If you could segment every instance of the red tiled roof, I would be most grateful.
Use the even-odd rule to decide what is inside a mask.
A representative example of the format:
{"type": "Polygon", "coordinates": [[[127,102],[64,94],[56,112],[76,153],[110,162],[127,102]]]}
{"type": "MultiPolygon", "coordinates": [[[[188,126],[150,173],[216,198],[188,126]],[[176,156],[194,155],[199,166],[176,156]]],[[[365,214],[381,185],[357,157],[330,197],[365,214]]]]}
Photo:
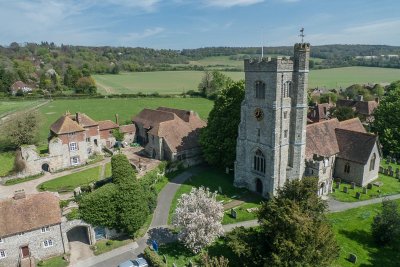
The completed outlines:
{"type": "Polygon", "coordinates": [[[99,128],[100,131],[105,130],[114,129],[119,128],[119,125],[110,120],[103,120],[105,121],[100,121],[98,122],[99,128]]]}
{"type": "Polygon", "coordinates": [[[360,132],[366,133],[366,131],[361,122],[359,118],[358,117],[351,119],[339,122],[339,127],[342,129],[350,130],[360,132]]]}
{"type": "Polygon", "coordinates": [[[123,133],[134,133],[136,132],[136,128],[134,124],[130,124],[128,125],[121,125],[120,128],[120,132],[123,133]]]}
{"type": "Polygon", "coordinates": [[[84,113],[77,113],[73,115],[70,115],[70,118],[76,122],[80,125],[84,127],[98,126],[97,125],[99,124],[84,113]]]}
{"type": "Polygon", "coordinates": [[[340,99],[336,103],[338,107],[349,107],[353,108],[359,113],[363,115],[368,115],[366,116],[372,115],[373,111],[379,106],[378,102],[374,101],[360,101],[344,99],[340,99]]]}
{"type": "Polygon", "coordinates": [[[53,133],[58,134],[63,134],[77,132],[84,131],[84,128],[71,119],[68,115],[63,115],[55,122],[50,126],[50,129],[53,133]]]}
{"type": "Polygon", "coordinates": [[[57,224],[61,222],[61,212],[59,204],[59,198],[52,193],[48,192],[38,193],[39,194],[28,195],[24,198],[16,200],[14,199],[9,199],[0,201],[0,237],[3,237],[40,228],[45,226],[57,224]]]}
{"type": "Polygon", "coordinates": [[[336,119],[329,120],[307,125],[306,130],[306,159],[312,159],[314,154],[321,156],[328,157],[337,154],[339,151],[339,149],[336,137],[335,130],[339,125],[339,121],[336,119]]]}

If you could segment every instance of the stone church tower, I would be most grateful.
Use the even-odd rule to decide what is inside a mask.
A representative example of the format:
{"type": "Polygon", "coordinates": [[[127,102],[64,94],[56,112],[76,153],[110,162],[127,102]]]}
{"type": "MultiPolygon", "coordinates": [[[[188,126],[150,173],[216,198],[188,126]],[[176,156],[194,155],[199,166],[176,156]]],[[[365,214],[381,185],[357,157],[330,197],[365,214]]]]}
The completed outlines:
{"type": "Polygon", "coordinates": [[[277,188],[283,186],[287,179],[301,179],[304,173],[307,111],[307,95],[310,47],[309,43],[299,43],[294,45],[294,55],[293,59],[279,58],[264,58],[260,61],[244,60],[245,80],[245,97],[241,107],[241,120],[238,135],[234,185],[240,187],[244,187],[262,194],[265,198],[275,194],[277,188]]]}

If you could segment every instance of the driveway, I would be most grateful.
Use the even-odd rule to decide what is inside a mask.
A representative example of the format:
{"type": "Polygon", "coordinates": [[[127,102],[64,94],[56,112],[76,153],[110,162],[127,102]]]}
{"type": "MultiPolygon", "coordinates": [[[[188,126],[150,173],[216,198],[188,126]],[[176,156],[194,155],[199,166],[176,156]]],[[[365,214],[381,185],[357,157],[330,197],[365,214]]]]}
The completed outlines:
{"type": "Polygon", "coordinates": [[[93,252],[90,248],[87,231],[87,227],[76,227],[72,229],[67,233],[70,249],[70,265],[73,265],[78,262],[89,258],[93,256],[93,252]]]}

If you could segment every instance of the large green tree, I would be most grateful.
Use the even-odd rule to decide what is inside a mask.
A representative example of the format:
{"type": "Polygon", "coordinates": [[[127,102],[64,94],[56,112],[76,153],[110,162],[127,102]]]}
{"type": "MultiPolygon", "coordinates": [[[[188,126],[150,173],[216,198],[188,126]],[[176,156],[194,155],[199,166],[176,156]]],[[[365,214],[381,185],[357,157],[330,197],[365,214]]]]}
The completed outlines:
{"type": "Polygon", "coordinates": [[[235,231],[228,235],[228,244],[243,263],[248,262],[248,266],[264,266],[265,263],[269,263],[269,266],[329,266],[338,255],[339,251],[331,226],[325,216],[327,205],[323,200],[319,199],[316,193],[318,182],[317,178],[305,178],[300,181],[296,180],[287,182],[284,187],[277,192],[277,196],[264,203],[261,208],[258,216],[260,227],[248,230],[243,228],[235,231]]]}
{"type": "Polygon", "coordinates": [[[332,117],[336,118],[340,121],[349,120],[347,119],[355,118],[357,115],[355,111],[350,107],[342,106],[338,107],[334,107],[330,108],[330,112],[332,117]]]}
{"type": "Polygon", "coordinates": [[[38,140],[39,130],[41,125],[42,119],[41,115],[37,112],[22,112],[24,113],[19,113],[13,116],[7,121],[2,126],[0,132],[7,140],[11,144],[16,147],[20,147],[22,145],[30,145],[35,144],[38,140]]]}
{"type": "Polygon", "coordinates": [[[392,200],[382,200],[382,211],[374,217],[373,222],[371,226],[372,234],[376,242],[381,245],[393,245],[397,241],[400,245],[399,241],[400,235],[400,214],[398,206],[396,202],[392,200]]]}
{"type": "Polygon", "coordinates": [[[371,130],[379,135],[379,139],[382,145],[382,148],[385,155],[392,155],[396,157],[400,157],[400,89],[400,81],[391,84],[390,89],[385,96],[383,96],[378,107],[374,112],[374,120],[371,125],[371,130]]]}
{"type": "Polygon", "coordinates": [[[217,97],[220,91],[225,88],[231,83],[234,81],[229,77],[222,73],[216,70],[215,70],[211,72],[209,71],[205,71],[202,79],[199,85],[198,86],[199,91],[205,96],[210,97],[208,98],[213,98],[217,97]]]}
{"type": "Polygon", "coordinates": [[[240,122],[240,117],[241,103],[244,98],[244,82],[242,81],[231,83],[227,88],[222,89],[215,101],[214,106],[209,115],[207,126],[201,130],[200,141],[206,161],[211,164],[224,167],[227,166],[232,166],[236,156],[236,141],[238,134],[238,126],[240,122]]]}

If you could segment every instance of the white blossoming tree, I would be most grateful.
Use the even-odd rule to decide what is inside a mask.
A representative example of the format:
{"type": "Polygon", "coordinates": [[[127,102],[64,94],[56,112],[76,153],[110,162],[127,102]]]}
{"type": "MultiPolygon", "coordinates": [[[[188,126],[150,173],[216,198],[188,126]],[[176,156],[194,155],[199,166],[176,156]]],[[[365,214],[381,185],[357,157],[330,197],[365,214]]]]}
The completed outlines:
{"type": "Polygon", "coordinates": [[[199,188],[193,188],[189,194],[183,194],[178,201],[177,207],[173,217],[173,225],[180,229],[179,238],[185,245],[189,249],[196,253],[200,252],[202,248],[212,243],[215,239],[223,234],[222,222],[223,214],[223,205],[216,200],[216,193],[210,192],[208,188],[201,187],[199,188]]]}

